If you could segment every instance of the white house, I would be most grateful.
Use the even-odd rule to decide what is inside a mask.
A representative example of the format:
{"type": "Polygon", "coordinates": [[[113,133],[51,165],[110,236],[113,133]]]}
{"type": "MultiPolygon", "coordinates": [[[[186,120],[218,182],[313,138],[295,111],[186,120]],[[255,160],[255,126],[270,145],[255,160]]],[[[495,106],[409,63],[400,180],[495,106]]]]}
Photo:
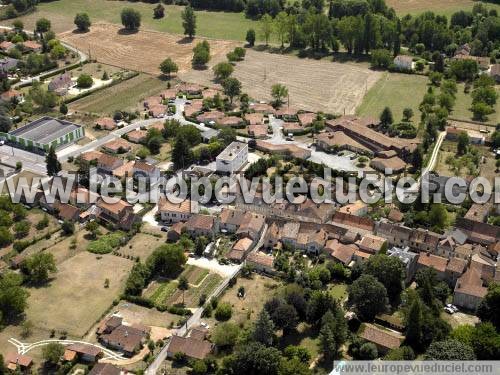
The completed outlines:
{"type": "Polygon", "coordinates": [[[228,173],[232,173],[239,170],[247,163],[248,159],[248,145],[244,143],[238,142],[233,142],[224,150],[216,157],[216,168],[218,172],[228,173]]]}
{"type": "Polygon", "coordinates": [[[393,61],[397,68],[404,70],[413,70],[414,66],[414,64],[413,60],[411,56],[403,55],[399,55],[394,58],[394,61],[393,61]]]}

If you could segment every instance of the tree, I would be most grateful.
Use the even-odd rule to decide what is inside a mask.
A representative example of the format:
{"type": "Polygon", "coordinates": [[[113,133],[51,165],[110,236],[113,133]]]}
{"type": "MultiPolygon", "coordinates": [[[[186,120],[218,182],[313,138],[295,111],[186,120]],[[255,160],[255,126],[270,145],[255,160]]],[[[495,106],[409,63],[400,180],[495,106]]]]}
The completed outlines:
{"type": "Polygon", "coordinates": [[[209,62],[210,58],[210,46],[208,42],[204,41],[199,43],[193,48],[193,55],[192,62],[193,66],[197,67],[201,67],[205,65],[209,62]]]}
{"type": "Polygon", "coordinates": [[[371,66],[374,68],[387,69],[391,64],[393,60],[393,59],[392,55],[390,51],[385,49],[377,49],[372,51],[371,56],[371,66]]]}
{"type": "Polygon", "coordinates": [[[234,78],[227,78],[222,83],[224,94],[229,97],[231,105],[232,105],[234,97],[239,96],[241,92],[241,83],[238,79],[234,78]]]}
{"type": "Polygon", "coordinates": [[[281,84],[273,84],[271,88],[271,95],[274,99],[277,106],[279,106],[283,103],[283,99],[288,96],[288,91],[287,87],[281,84]]]}
{"type": "Polygon", "coordinates": [[[165,9],[163,5],[162,4],[158,4],[153,10],[153,17],[156,19],[160,19],[164,17],[165,13],[165,9]]]}
{"type": "Polygon", "coordinates": [[[286,303],[283,299],[279,298],[273,298],[266,302],[265,307],[269,314],[273,322],[276,329],[283,329],[283,335],[285,335],[296,327],[298,320],[297,312],[293,306],[286,303]]]}
{"type": "Polygon", "coordinates": [[[192,160],[192,153],[189,145],[186,139],[182,137],[176,137],[173,148],[172,153],[172,161],[174,164],[174,168],[179,169],[183,169],[187,166],[191,164],[192,160]]]}
{"type": "Polygon", "coordinates": [[[54,146],[51,146],[46,157],[46,162],[47,174],[50,176],[54,176],[58,174],[61,170],[61,163],[58,161],[54,146]]]}
{"type": "Polygon", "coordinates": [[[91,25],[91,22],[88,14],[86,13],[78,13],[75,17],[74,22],[77,27],[78,31],[84,32],[88,31],[91,25]]]}
{"type": "Polygon", "coordinates": [[[196,16],[192,7],[187,5],[181,14],[182,20],[182,24],[184,31],[184,35],[188,35],[190,39],[195,36],[196,32],[196,16]]]}
{"type": "Polygon", "coordinates": [[[423,334],[422,329],[423,321],[422,304],[420,299],[416,298],[411,305],[410,308],[407,321],[406,334],[406,343],[415,350],[420,351],[423,345],[423,334]]]}
{"type": "Polygon", "coordinates": [[[500,331],[500,317],[498,312],[500,311],[500,284],[495,283],[491,283],[488,288],[488,291],[486,295],[480,305],[477,312],[478,317],[484,322],[489,321],[495,326],[498,331],[500,331]]]}
{"type": "Polygon", "coordinates": [[[286,12],[282,11],[274,18],[274,29],[279,40],[281,44],[281,48],[283,48],[284,47],[284,43],[287,35],[288,23],[288,16],[286,12]]]}
{"type": "Polygon", "coordinates": [[[189,284],[187,279],[185,276],[181,276],[179,279],[178,285],[178,289],[182,291],[183,299],[183,300],[182,304],[184,305],[185,300],[184,302],[185,291],[189,289],[189,284]]]}
{"type": "Polygon", "coordinates": [[[467,153],[468,147],[470,142],[468,134],[464,131],[463,131],[459,133],[457,145],[457,154],[461,156],[461,155],[465,155],[467,153]]]}
{"type": "Polygon", "coordinates": [[[435,342],[431,343],[425,354],[425,360],[437,360],[460,361],[471,361],[476,359],[473,349],[468,345],[456,340],[448,339],[449,340],[435,342]]]}
{"type": "Polygon", "coordinates": [[[271,346],[273,342],[274,334],[274,324],[271,319],[266,309],[262,309],[258,316],[253,328],[252,335],[253,340],[267,346],[271,346]]]}
{"type": "Polygon", "coordinates": [[[259,343],[252,342],[246,345],[242,345],[234,354],[234,358],[230,363],[231,373],[236,374],[256,374],[278,375],[278,370],[280,365],[281,355],[279,350],[273,347],[267,347],[259,343]]]}
{"type": "Polygon", "coordinates": [[[226,302],[222,302],[224,303],[219,303],[215,311],[215,318],[220,321],[226,321],[230,319],[232,315],[232,308],[230,304],[226,302]]]}
{"type": "Polygon", "coordinates": [[[140,27],[141,23],[141,14],[136,10],[132,8],[124,8],[121,13],[121,21],[126,30],[133,31],[137,30],[140,27]]]}
{"type": "Polygon", "coordinates": [[[385,107],[380,116],[380,124],[384,127],[388,127],[393,124],[394,121],[392,112],[390,108],[389,107],[385,107]]]}
{"type": "Polygon", "coordinates": [[[342,311],[337,311],[335,316],[329,309],[323,316],[321,322],[321,327],[319,335],[321,352],[322,352],[325,358],[335,358],[340,348],[347,338],[347,325],[343,315],[338,313],[342,311]]]}
{"type": "Polygon", "coordinates": [[[384,360],[393,361],[401,361],[403,360],[410,361],[415,359],[415,354],[411,347],[406,346],[402,346],[398,348],[392,349],[388,352],[384,358],[384,360]]]}
{"type": "Polygon", "coordinates": [[[93,83],[93,77],[88,74],[82,74],[78,77],[77,82],[77,87],[82,88],[88,88],[92,87],[93,83]]]}
{"type": "Polygon", "coordinates": [[[377,254],[376,256],[370,257],[366,263],[365,272],[373,276],[385,286],[390,302],[393,303],[397,301],[403,288],[404,270],[404,265],[397,257],[390,257],[384,254],[377,254]]]}
{"type": "Polygon", "coordinates": [[[75,231],[75,225],[72,221],[64,220],[62,224],[61,223],[61,228],[64,234],[66,235],[70,235],[74,233],[75,231]]]}
{"type": "Polygon", "coordinates": [[[85,229],[89,232],[90,236],[92,239],[96,239],[99,232],[99,224],[95,221],[88,221],[86,224],[85,229]]]}
{"type": "Polygon", "coordinates": [[[414,113],[412,108],[405,108],[403,111],[403,117],[406,122],[412,121],[411,120],[412,116],[413,118],[414,113]]]}
{"type": "Polygon", "coordinates": [[[270,37],[271,37],[273,29],[273,21],[272,17],[268,14],[266,14],[261,17],[261,19],[259,23],[261,38],[265,40],[266,47],[267,45],[268,47],[270,37]]]}
{"type": "Polygon", "coordinates": [[[489,115],[494,112],[493,108],[485,103],[483,102],[477,102],[472,104],[471,109],[473,113],[473,117],[475,120],[482,121],[482,122],[487,121],[489,115]]]}
{"type": "Polygon", "coordinates": [[[359,359],[364,360],[373,360],[377,358],[378,356],[378,352],[377,348],[374,343],[368,342],[363,344],[362,344],[359,350],[359,359]]]}
{"type": "Polygon", "coordinates": [[[249,29],[246,34],[246,40],[249,46],[252,47],[255,45],[256,35],[256,34],[254,29],[249,29]]]}
{"type": "Polygon", "coordinates": [[[62,102],[59,108],[60,113],[64,115],[66,115],[68,112],[68,108],[66,104],[66,103],[62,102]]]}
{"type": "Polygon", "coordinates": [[[2,115],[0,113],[0,132],[7,133],[11,130],[12,125],[12,121],[11,120],[8,116],[2,115]]]}
{"type": "Polygon", "coordinates": [[[41,18],[36,21],[35,32],[42,34],[48,32],[51,28],[51,23],[48,19],[44,18],[41,18]]]}
{"type": "Polygon", "coordinates": [[[160,68],[161,72],[169,78],[170,78],[171,73],[175,73],[178,71],[178,67],[176,63],[170,58],[167,58],[160,64],[160,68]]]}
{"type": "Polygon", "coordinates": [[[180,245],[174,244],[165,244],[158,247],[148,258],[146,264],[152,274],[167,277],[172,277],[179,273],[187,260],[186,256],[184,254],[184,249],[180,245]]]}
{"type": "Polygon", "coordinates": [[[443,204],[438,204],[436,203],[431,206],[428,217],[430,225],[438,230],[442,230],[448,226],[448,214],[446,208],[443,204]]]}
{"type": "Polygon", "coordinates": [[[348,286],[348,304],[354,308],[361,320],[371,321],[378,314],[386,311],[388,303],[387,291],[383,284],[377,280],[374,276],[368,274],[364,274],[348,286]]]}
{"type": "Polygon", "coordinates": [[[17,19],[12,22],[12,23],[13,28],[18,32],[19,32],[23,31],[24,27],[24,23],[21,20],[17,19]]]}
{"type": "Polygon", "coordinates": [[[39,284],[46,283],[49,279],[49,273],[55,273],[57,269],[54,256],[50,253],[42,252],[33,255],[27,258],[22,264],[21,269],[27,277],[28,281],[34,284],[39,284]]]}
{"type": "Polygon", "coordinates": [[[214,333],[212,337],[215,344],[220,348],[232,348],[236,343],[239,335],[240,329],[236,324],[229,322],[225,322],[218,325],[217,326],[214,333]]]}
{"type": "Polygon", "coordinates": [[[42,355],[45,361],[52,365],[54,365],[58,363],[64,353],[65,349],[63,345],[59,343],[50,343],[42,347],[42,355]]]}
{"type": "Polygon", "coordinates": [[[29,294],[22,286],[23,279],[21,275],[11,272],[5,272],[0,279],[0,317],[3,323],[7,323],[19,317],[23,313],[27,306],[27,299],[29,294]]]}
{"type": "Polygon", "coordinates": [[[482,322],[476,326],[473,332],[471,339],[471,345],[478,360],[498,360],[500,357],[500,334],[496,330],[494,326],[489,322],[482,322]]]}
{"type": "Polygon", "coordinates": [[[216,80],[221,81],[225,80],[226,79],[233,73],[234,69],[232,65],[232,64],[226,62],[222,62],[217,64],[213,67],[213,70],[216,80]]]}

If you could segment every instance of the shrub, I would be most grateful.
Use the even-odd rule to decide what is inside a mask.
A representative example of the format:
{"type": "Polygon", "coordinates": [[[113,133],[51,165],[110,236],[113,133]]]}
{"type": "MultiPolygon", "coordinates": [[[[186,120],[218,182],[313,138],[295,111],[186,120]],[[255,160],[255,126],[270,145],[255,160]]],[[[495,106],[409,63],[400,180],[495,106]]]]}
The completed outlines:
{"type": "Polygon", "coordinates": [[[87,74],[82,74],[78,77],[77,82],[77,87],[82,88],[88,88],[92,87],[93,83],[93,80],[91,76],[87,74]]]}
{"type": "Polygon", "coordinates": [[[226,321],[230,319],[232,315],[232,308],[230,304],[225,302],[218,304],[218,305],[215,311],[215,318],[220,321],[226,321]]]}

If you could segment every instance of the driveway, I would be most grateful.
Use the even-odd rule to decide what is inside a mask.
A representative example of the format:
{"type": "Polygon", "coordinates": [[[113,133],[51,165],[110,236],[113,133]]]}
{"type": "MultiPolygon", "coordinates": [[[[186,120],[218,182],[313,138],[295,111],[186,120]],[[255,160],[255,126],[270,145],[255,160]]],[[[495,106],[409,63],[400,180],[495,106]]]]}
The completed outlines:
{"type": "Polygon", "coordinates": [[[187,263],[188,264],[196,266],[202,268],[210,270],[210,271],[218,274],[223,277],[227,277],[235,273],[235,271],[241,266],[237,265],[220,265],[217,259],[209,259],[205,257],[189,257],[187,263]]]}

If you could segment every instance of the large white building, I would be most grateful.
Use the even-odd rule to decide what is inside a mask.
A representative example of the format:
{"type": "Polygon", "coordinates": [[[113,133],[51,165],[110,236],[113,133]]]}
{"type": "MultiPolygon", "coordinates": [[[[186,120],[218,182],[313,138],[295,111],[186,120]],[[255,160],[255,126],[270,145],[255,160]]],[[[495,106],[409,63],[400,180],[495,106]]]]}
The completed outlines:
{"type": "Polygon", "coordinates": [[[217,156],[216,161],[216,168],[218,172],[229,173],[233,173],[239,170],[247,163],[248,159],[248,145],[244,143],[238,142],[233,142],[217,156]]]}

